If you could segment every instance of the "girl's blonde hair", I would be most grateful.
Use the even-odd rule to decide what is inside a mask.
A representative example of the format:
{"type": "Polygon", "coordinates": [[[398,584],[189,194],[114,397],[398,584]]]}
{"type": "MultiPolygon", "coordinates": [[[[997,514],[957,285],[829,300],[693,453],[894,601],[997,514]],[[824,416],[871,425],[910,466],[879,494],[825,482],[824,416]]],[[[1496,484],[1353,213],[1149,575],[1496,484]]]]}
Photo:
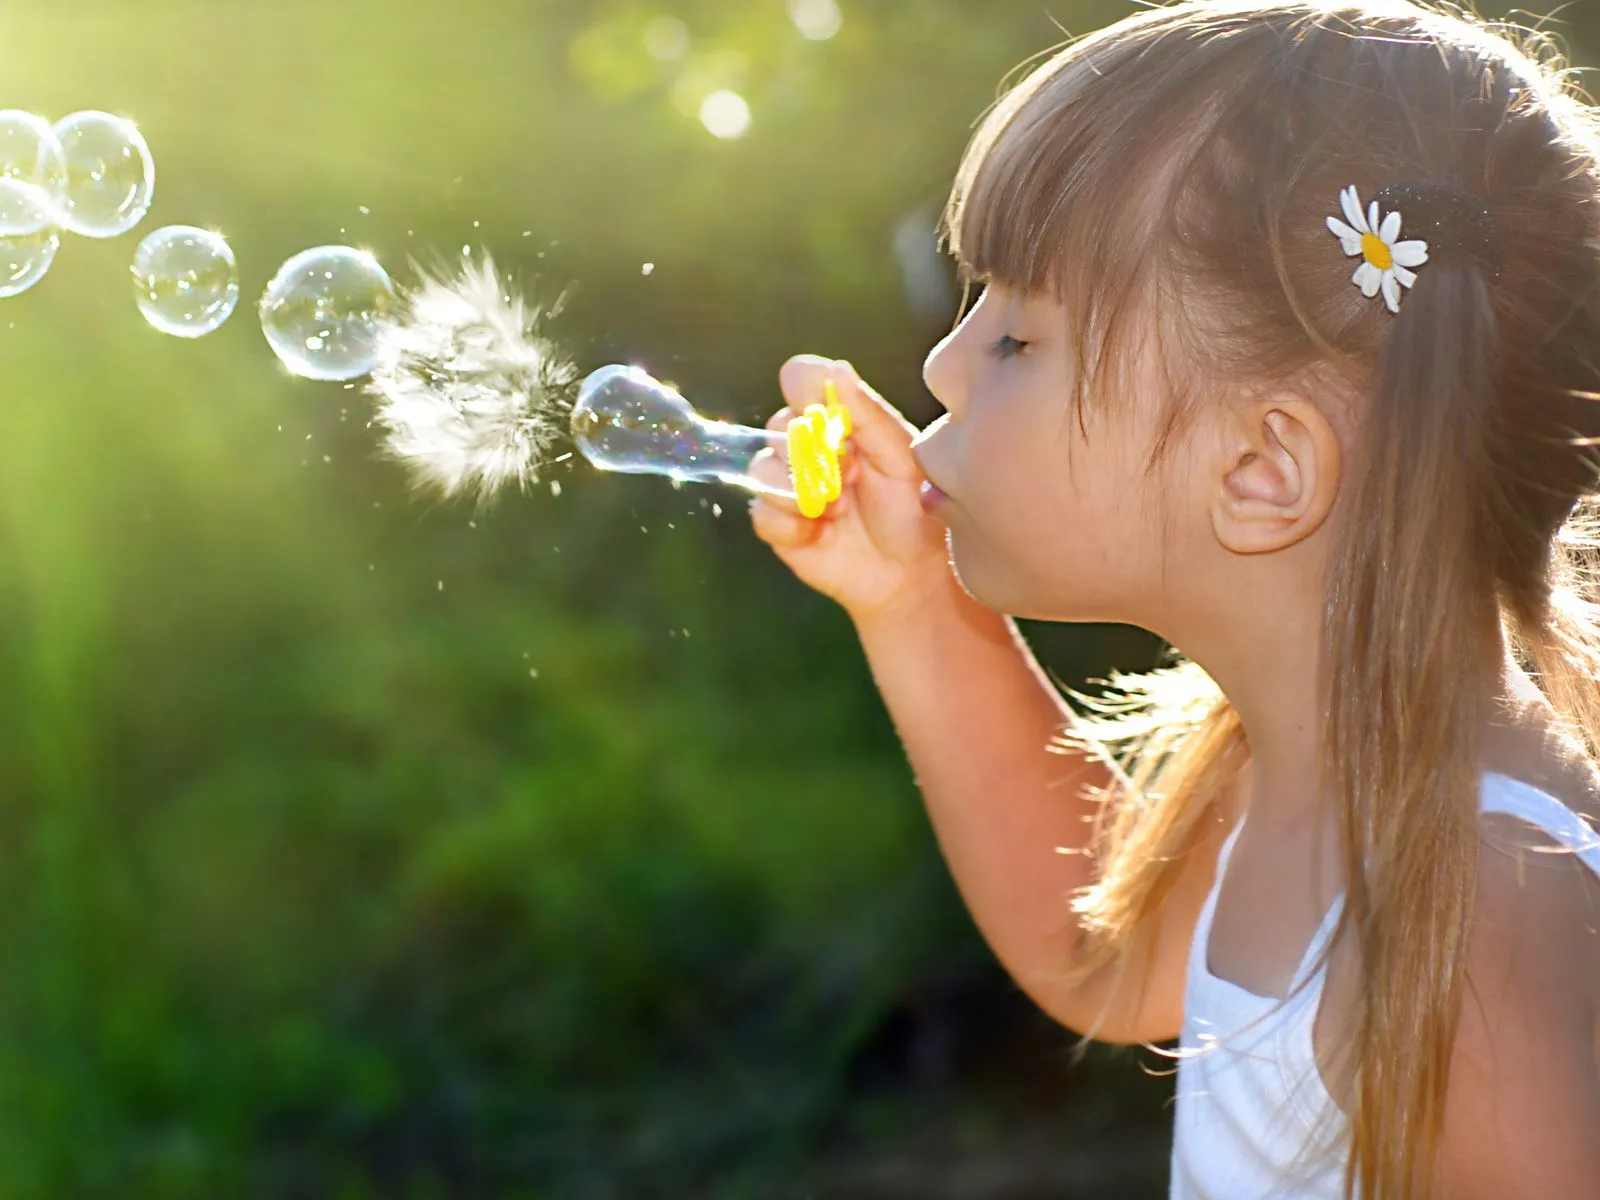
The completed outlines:
{"type": "MultiPolygon", "coordinates": [[[[1356,1002],[1347,1194],[1389,1200],[1428,1194],[1461,998],[1477,870],[1482,672],[1494,670],[1502,631],[1586,753],[1600,749],[1600,641],[1585,575],[1596,543],[1583,502],[1596,488],[1594,438],[1600,427],[1600,130],[1546,39],[1403,0],[1338,3],[1196,0],[1143,12],[1061,50],[997,103],[972,141],[945,216],[950,246],[969,277],[1055,295],[1069,310],[1081,371],[1074,405],[1108,404],[1156,327],[1173,395],[1152,462],[1216,384],[1303,385],[1348,400],[1354,444],[1325,604],[1326,743],[1340,823],[1347,896],[1334,941],[1353,937],[1366,984],[1356,1002]],[[1498,225],[1503,256],[1493,262],[1440,245],[1396,316],[1351,285],[1349,260],[1324,223],[1350,184],[1366,199],[1391,184],[1452,184],[1483,200],[1498,225]]],[[[1074,902],[1087,942],[1075,976],[1125,965],[1248,750],[1236,715],[1198,667],[1187,665],[1125,686],[1121,705],[1078,736],[1124,765],[1092,839],[1098,880],[1074,902]]]]}

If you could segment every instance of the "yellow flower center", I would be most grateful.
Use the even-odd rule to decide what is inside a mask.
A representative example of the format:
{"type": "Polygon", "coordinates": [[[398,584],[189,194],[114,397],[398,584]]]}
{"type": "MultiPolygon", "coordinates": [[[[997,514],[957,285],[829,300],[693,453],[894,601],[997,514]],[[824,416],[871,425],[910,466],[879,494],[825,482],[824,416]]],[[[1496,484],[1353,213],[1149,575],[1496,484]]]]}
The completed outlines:
{"type": "Polygon", "coordinates": [[[1389,270],[1393,265],[1393,256],[1390,248],[1382,238],[1372,233],[1367,233],[1362,236],[1362,250],[1366,261],[1381,271],[1389,270]]]}

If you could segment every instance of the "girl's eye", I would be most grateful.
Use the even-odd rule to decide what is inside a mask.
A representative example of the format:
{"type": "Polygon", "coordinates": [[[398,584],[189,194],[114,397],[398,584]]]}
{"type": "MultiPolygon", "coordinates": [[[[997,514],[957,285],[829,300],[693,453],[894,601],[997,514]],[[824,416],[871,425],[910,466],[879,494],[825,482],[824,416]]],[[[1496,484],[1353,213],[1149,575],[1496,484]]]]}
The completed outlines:
{"type": "Polygon", "coordinates": [[[1027,347],[1029,343],[1019,340],[1006,333],[990,345],[989,351],[992,356],[1002,360],[1009,359],[1021,354],[1027,347]]]}

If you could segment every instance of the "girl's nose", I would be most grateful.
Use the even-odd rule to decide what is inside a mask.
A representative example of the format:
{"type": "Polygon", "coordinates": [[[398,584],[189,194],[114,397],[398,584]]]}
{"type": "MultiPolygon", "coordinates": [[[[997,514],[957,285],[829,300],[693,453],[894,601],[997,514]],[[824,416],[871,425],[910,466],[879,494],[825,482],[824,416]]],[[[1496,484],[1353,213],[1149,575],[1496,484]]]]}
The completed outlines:
{"type": "Polygon", "coordinates": [[[960,364],[959,328],[945,337],[926,357],[923,372],[923,380],[930,393],[947,411],[958,415],[964,399],[964,372],[960,364]]]}

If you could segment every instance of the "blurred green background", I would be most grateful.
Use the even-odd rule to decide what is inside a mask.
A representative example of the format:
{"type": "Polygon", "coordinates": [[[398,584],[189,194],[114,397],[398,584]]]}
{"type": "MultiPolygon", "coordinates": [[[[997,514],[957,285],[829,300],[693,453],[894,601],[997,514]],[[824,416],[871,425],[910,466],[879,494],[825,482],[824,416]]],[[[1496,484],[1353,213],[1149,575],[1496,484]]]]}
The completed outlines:
{"type": "MultiPolygon", "coordinates": [[[[192,222],[226,231],[240,259],[244,300],[231,323],[197,344],[157,335],[136,313],[126,271],[137,238],[68,242],[44,282],[0,313],[0,1197],[540,1197],[1163,1196],[1171,1087],[1151,1055],[1105,1050],[1074,1067],[1071,1036],[1032,1009],[995,965],[954,895],[902,757],[842,615],[794,581],[749,534],[742,495],[564,467],[548,489],[480,510],[418,500],[379,453],[360,391],[288,378],[261,340],[253,299],[284,257],[326,241],[370,247],[404,285],[412,267],[485,247],[535,295],[572,294],[557,331],[584,366],[631,359],[674,381],[713,415],[758,422],[777,405],[776,367],[801,350],[850,358],[919,422],[933,416],[919,364],[955,312],[949,269],[932,257],[931,228],[967,132],[1011,66],[1131,7],[1092,0],[672,0],[668,2],[7,0],[0,104],[49,115],[102,107],[139,120],[158,161],[157,203],[143,227],[192,222]],[[748,103],[749,129],[720,139],[700,119],[703,100],[722,90],[748,103]]],[[[1133,630],[1030,630],[1063,680],[1150,664],[1157,647],[1133,630]]],[[[1600,46],[1594,0],[1566,12],[1577,40],[1600,46]]]]}

